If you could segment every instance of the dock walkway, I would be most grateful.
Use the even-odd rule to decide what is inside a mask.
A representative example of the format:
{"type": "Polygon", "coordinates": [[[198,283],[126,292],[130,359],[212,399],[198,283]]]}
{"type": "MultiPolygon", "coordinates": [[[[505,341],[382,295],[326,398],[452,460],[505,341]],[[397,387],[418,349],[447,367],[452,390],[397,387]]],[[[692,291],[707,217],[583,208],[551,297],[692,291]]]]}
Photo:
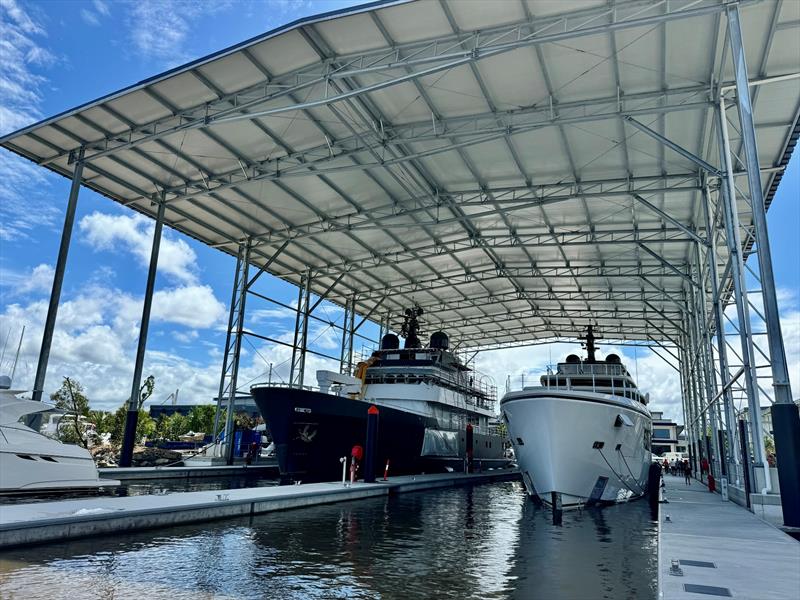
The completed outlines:
{"type": "Polygon", "coordinates": [[[788,535],[733,502],[723,502],[719,495],[708,491],[707,487],[694,478],[688,487],[682,477],[664,476],[667,503],[661,505],[659,547],[659,598],[665,600],[698,600],[725,597],[759,600],[768,598],[772,600],[800,598],[800,543],[788,535]],[[672,574],[674,561],[678,561],[679,574],[672,574]]]}
{"type": "Polygon", "coordinates": [[[451,473],[393,477],[388,480],[369,484],[358,482],[346,488],[341,482],[176,493],[164,495],[149,495],[125,497],[107,497],[0,506],[0,548],[122,532],[168,527],[194,522],[245,516],[273,511],[380,496],[398,493],[514,479],[519,477],[518,469],[498,469],[481,473],[451,473]]]}

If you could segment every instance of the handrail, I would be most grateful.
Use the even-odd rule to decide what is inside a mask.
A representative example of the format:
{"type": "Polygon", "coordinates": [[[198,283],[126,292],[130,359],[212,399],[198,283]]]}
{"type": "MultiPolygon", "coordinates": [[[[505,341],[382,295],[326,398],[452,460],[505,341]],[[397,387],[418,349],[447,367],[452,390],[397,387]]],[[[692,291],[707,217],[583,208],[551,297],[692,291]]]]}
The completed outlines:
{"type": "Polygon", "coordinates": [[[439,369],[431,369],[427,367],[407,367],[394,372],[383,370],[376,372],[368,373],[367,378],[368,383],[397,383],[399,378],[402,382],[408,381],[409,377],[419,381],[429,380],[433,382],[441,384],[465,395],[467,404],[475,405],[490,411],[496,403],[496,387],[474,378],[470,385],[463,377],[454,376],[439,369]]]}

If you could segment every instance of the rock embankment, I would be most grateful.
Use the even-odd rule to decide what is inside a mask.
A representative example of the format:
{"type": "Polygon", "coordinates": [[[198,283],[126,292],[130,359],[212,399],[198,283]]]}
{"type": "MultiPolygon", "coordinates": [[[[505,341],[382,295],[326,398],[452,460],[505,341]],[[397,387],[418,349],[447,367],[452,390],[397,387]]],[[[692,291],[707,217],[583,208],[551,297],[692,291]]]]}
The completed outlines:
{"type": "MultiPolygon", "coordinates": [[[[132,466],[136,467],[173,466],[182,466],[182,457],[181,453],[176,451],[157,448],[145,447],[135,447],[132,459],[132,466]]],[[[120,450],[119,449],[109,445],[94,447],[91,451],[96,464],[99,468],[118,467],[120,450]]]]}

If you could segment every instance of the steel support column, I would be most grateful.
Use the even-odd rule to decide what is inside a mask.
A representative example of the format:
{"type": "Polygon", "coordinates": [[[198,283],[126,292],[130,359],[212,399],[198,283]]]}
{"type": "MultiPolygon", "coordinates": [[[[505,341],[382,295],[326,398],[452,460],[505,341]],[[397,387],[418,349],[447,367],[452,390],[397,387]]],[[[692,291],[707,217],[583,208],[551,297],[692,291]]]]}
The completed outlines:
{"type": "Polygon", "coordinates": [[[738,468],[739,464],[739,457],[737,445],[738,434],[730,387],[730,374],[727,353],[727,345],[724,326],[724,308],[721,301],[719,291],[720,280],[717,261],[716,238],[716,219],[712,220],[710,206],[711,199],[707,185],[704,185],[702,191],[704,220],[707,238],[710,244],[708,251],[708,265],[712,296],[712,305],[717,341],[717,354],[720,366],[720,375],[722,390],[722,399],[725,417],[726,440],[728,445],[727,458],[732,459],[736,475],[735,484],[740,485],[738,468]]]}
{"type": "Polygon", "coordinates": [[[719,444],[717,412],[714,400],[716,393],[716,381],[712,364],[713,352],[710,335],[708,329],[708,316],[706,298],[706,276],[703,272],[702,262],[701,244],[695,242],[695,267],[700,287],[695,290],[698,301],[696,305],[699,309],[699,318],[695,318],[698,328],[698,340],[700,344],[700,352],[698,356],[702,370],[706,400],[706,405],[708,410],[712,441],[713,455],[710,462],[710,471],[715,477],[719,477],[722,469],[723,458],[719,444]]]}
{"type": "Polygon", "coordinates": [[[229,315],[222,369],[217,399],[213,429],[214,442],[217,442],[220,433],[219,424],[222,408],[222,402],[226,395],[227,387],[226,382],[229,378],[229,368],[233,351],[231,343],[235,336],[234,328],[237,320],[238,301],[241,297],[240,286],[246,286],[246,282],[243,277],[242,272],[246,245],[240,243],[238,252],[231,295],[231,300],[229,304],[229,315]]]}
{"type": "Polygon", "coordinates": [[[681,383],[684,417],[686,428],[687,448],[689,449],[691,462],[694,463],[695,454],[694,445],[694,431],[695,426],[694,419],[694,415],[691,403],[689,381],[689,369],[685,339],[685,335],[681,337],[683,342],[677,349],[679,356],[679,372],[681,383]]]}
{"type": "Polygon", "coordinates": [[[736,306],[744,380],[750,416],[751,434],[755,466],[762,466],[766,463],[761,422],[761,415],[757,384],[753,345],[742,254],[733,172],[730,155],[730,147],[725,114],[718,108],[716,114],[720,162],[724,168],[725,176],[720,185],[726,234],[726,244],[730,255],[733,290],[732,296],[736,306]]]}
{"type": "Polygon", "coordinates": [[[241,349],[246,311],[246,304],[249,274],[250,258],[252,243],[249,238],[240,249],[241,258],[241,282],[237,302],[237,310],[233,340],[232,354],[229,362],[230,368],[230,376],[228,384],[226,403],[226,417],[224,437],[225,451],[225,458],[228,465],[233,464],[235,435],[234,429],[235,423],[235,404],[241,349]]]}
{"type": "Polygon", "coordinates": [[[342,331],[342,339],[340,357],[340,373],[350,375],[352,371],[354,336],[355,300],[355,293],[348,298],[345,304],[345,310],[342,331]]]}
{"type": "Polygon", "coordinates": [[[85,147],[80,147],[75,163],[60,245],[55,270],[48,309],[43,334],[42,342],[33,389],[32,400],[41,401],[43,393],[52,340],[58,309],[75,216],[83,170],[85,147]]]}
{"type": "Polygon", "coordinates": [[[306,272],[298,289],[298,300],[296,318],[294,341],[292,353],[290,376],[290,385],[302,388],[304,380],[305,361],[307,350],[308,326],[310,307],[311,269],[309,268],[306,272]]]}
{"type": "MultiPolygon", "coordinates": [[[[749,89],[747,70],[738,5],[727,6],[728,29],[736,86],[736,95],[755,233],[759,270],[770,356],[770,362],[776,403],[793,405],[776,295],[766,219],[766,211],[760,174],[752,107],[749,89]]],[[[778,463],[783,463],[778,475],[783,489],[782,500],[785,525],[800,526],[800,485],[797,480],[800,475],[800,446],[791,438],[799,433],[792,427],[773,427],[776,432],[776,448],[778,463]],[[778,431],[787,438],[778,440],[778,431]]],[[[764,463],[766,489],[771,492],[769,465],[764,463]]],[[[796,423],[797,408],[793,408],[791,414],[780,412],[796,423]]]]}
{"type": "Polygon", "coordinates": [[[702,373],[698,358],[700,349],[698,341],[696,315],[699,309],[696,305],[693,286],[689,286],[688,293],[688,301],[690,309],[687,315],[686,327],[689,339],[690,375],[691,394],[694,411],[696,416],[695,420],[699,419],[699,425],[696,437],[697,449],[698,473],[702,457],[707,455],[705,440],[707,435],[707,426],[705,412],[702,408],[701,390],[703,389],[702,378],[702,373]]]}
{"type": "Polygon", "coordinates": [[[165,194],[162,192],[158,207],[153,237],[150,261],[144,298],[137,350],[130,396],[128,402],[123,439],[119,463],[120,467],[131,467],[133,450],[136,440],[136,429],[138,421],[139,402],[142,372],[145,355],[150,316],[160,248],[166,204],[165,199],[165,194]]]}

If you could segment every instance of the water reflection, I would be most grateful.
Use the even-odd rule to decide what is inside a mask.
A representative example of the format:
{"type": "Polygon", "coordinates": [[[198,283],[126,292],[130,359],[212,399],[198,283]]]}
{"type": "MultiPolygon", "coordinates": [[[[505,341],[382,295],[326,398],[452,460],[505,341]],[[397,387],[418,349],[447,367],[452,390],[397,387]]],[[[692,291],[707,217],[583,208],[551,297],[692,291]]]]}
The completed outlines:
{"type": "Polygon", "coordinates": [[[153,599],[189,593],[192,598],[490,598],[655,598],[655,530],[645,503],[580,512],[565,512],[562,527],[553,527],[549,511],[535,508],[516,482],[396,496],[257,516],[253,518],[191,526],[101,540],[93,539],[0,553],[0,587],[4,598],[129,598],[145,595],[153,599]]]}

